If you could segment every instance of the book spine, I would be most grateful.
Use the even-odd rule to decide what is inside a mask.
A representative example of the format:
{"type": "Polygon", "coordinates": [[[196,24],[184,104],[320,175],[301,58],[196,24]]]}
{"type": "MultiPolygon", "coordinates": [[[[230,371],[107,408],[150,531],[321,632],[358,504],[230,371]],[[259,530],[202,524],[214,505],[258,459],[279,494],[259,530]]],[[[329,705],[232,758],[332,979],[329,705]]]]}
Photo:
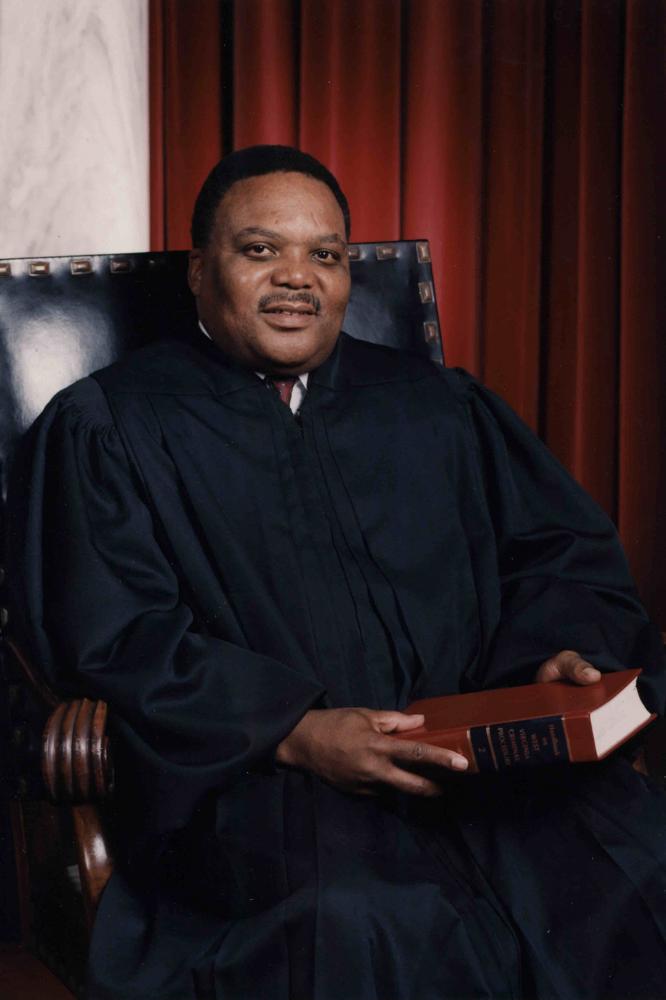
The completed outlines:
{"type": "Polygon", "coordinates": [[[570,759],[577,762],[597,760],[599,756],[596,749],[589,713],[575,715],[571,715],[565,718],[565,726],[570,755],[570,759]]]}
{"type": "Polygon", "coordinates": [[[468,773],[501,772],[518,767],[546,765],[552,763],[592,761],[598,759],[588,714],[566,716],[554,715],[473,727],[420,731],[398,734],[398,738],[423,742],[449,749],[466,756],[470,764],[468,773]]]}

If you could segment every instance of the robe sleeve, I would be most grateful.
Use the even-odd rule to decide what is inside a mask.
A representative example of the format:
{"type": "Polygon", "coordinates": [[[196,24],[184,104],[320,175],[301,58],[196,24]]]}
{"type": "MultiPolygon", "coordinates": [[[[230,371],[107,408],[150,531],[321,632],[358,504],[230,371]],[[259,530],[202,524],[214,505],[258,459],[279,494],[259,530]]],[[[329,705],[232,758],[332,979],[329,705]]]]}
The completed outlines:
{"type": "Polygon", "coordinates": [[[193,614],[180,592],[177,577],[156,537],[152,517],[100,390],[91,378],[56,396],[32,430],[19,486],[21,514],[22,606],[26,632],[40,667],[57,690],[107,700],[120,733],[121,750],[132,763],[132,782],[155,831],[182,826],[198,800],[209,790],[222,789],[250,772],[271,772],[274,748],[324,692],[316,681],[269,657],[193,629],[193,614]]]}
{"type": "Polygon", "coordinates": [[[482,681],[484,688],[531,682],[540,663],[563,649],[575,650],[603,670],[642,667],[640,685],[643,698],[653,711],[663,712],[666,695],[666,676],[661,638],[638,598],[616,530],[608,517],[574,480],[533,433],[499,397],[462,372],[470,431],[476,449],[479,483],[494,528],[497,566],[501,587],[501,617],[490,646],[482,681]]]}

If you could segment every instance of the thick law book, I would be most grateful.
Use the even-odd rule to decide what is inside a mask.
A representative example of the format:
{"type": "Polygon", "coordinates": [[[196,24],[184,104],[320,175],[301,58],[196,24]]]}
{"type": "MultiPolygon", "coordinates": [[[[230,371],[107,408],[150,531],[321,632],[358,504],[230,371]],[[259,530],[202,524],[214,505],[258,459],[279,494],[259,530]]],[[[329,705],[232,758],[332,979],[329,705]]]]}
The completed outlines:
{"type": "Polygon", "coordinates": [[[405,711],[410,714],[424,714],[426,723],[420,728],[399,734],[399,738],[445,747],[462,754],[470,761],[469,772],[499,771],[551,763],[601,760],[655,718],[642,703],[637,688],[638,668],[604,674],[599,682],[586,686],[560,681],[431,698],[414,702],[405,711]]]}

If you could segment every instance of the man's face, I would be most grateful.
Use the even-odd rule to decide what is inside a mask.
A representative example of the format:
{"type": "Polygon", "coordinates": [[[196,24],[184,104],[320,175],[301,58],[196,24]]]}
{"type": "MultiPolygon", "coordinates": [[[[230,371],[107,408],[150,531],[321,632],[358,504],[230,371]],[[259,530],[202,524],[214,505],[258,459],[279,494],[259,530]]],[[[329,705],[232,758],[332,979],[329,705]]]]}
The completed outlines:
{"type": "Polygon", "coordinates": [[[296,172],[280,172],[237,181],[227,192],[218,206],[209,246],[190,253],[189,285],[197,300],[199,316],[211,337],[224,352],[255,371],[280,374],[298,374],[316,368],[330,355],[338,336],[351,289],[343,214],[330,189],[320,181],[296,172]]]}

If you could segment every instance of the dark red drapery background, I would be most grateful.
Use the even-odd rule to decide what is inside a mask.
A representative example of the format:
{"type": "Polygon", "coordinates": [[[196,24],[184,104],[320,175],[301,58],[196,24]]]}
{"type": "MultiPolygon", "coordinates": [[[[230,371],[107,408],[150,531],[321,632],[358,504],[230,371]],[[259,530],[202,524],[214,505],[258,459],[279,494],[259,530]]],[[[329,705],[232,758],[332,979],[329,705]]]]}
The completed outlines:
{"type": "Polygon", "coordinates": [[[510,402],[618,523],[639,587],[653,615],[666,624],[666,570],[659,556],[659,517],[666,494],[666,475],[661,471],[660,444],[666,425],[666,375],[659,255],[664,239],[664,49],[666,0],[301,0],[151,0],[151,116],[152,248],[187,248],[190,209],[201,180],[223,152],[257,142],[293,143],[321,158],[337,175],[350,200],[356,241],[428,237],[432,248],[441,323],[448,362],[469,367],[510,402]]]}

